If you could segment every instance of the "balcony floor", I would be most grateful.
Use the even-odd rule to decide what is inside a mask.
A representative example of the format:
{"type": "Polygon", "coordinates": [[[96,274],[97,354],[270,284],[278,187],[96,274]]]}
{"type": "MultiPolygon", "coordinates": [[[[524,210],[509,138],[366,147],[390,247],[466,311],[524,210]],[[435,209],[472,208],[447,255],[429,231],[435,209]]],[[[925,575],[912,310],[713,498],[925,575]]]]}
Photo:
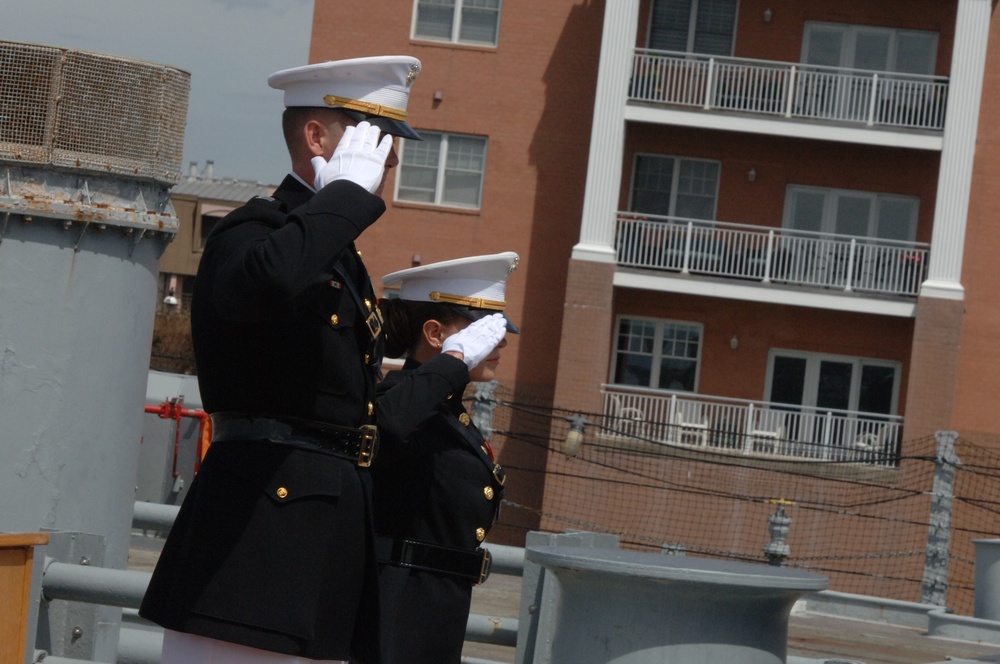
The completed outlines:
{"type": "Polygon", "coordinates": [[[616,267],[613,284],[617,287],[777,304],[911,318],[915,316],[916,300],[839,290],[772,283],[765,283],[729,278],[648,269],[616,267]]]}
{"type": "Polygon", "coordinates": [[[706,110],[671,106],[649,102],[628,101],[625,111],[625,120],[635,122],[789,137],[807,140],[818,140],[887,147],[899,147],[940,152],[943,145],[942,132],[904,128],[869,127],[862,125],[837,124],[815,120],[796,118],[766,117],[745,113],[712,109],[706,110]]]}

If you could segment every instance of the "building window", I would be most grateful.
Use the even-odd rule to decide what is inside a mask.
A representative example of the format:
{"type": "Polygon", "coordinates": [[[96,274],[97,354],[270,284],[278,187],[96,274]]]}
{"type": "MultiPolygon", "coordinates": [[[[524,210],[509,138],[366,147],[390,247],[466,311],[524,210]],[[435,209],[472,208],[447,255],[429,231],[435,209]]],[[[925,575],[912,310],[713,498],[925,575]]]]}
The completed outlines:
{"type": "Polygon", "coordinates": [[[231,205],[223,205],[211,203],[202,203],[198,208],[196,217],[197,221],[193,241],[195,251],[201,251],[204,247],[209,235],[222,219],[236,208],[231,205]]]}
{"type": "Polygon", "coordinates": [[[416,0],[413,36],[417,38],[463,43],[496,46],[498,37],[501,0],[416,0]]]}
{"type": "Polygon", "coordinates": [[[401,147],[400,163],[398,169],[396,199],[400,201],[478,209],[481,203],[485,167],[486,138],[472,136],[432,132],[420,130],[423,141],[404,141],[401,147]]]}
{"type": "Polygon", "coordinates": [[[900,363],[896,362],[864,358],[780,350],[772,350],[769,359],[768,384],[769,400],[773,403],[795,405],[811,410],[837,410],[886,415],[895,414],[898,396],[900,363]]]}
{"type": "Polygon", "coordinates": [[[202,214],[200,220],[200,242],[199,247],[202,248],[204,247],[208,237],[211,232],[223,217],[218,215],[210,214],[202,214]]]}
{"type": "Polygon", "coordinates": [[[784,227],[792,229],[858,237],[911,242],[915,241],[920,199],[912,197],[851,190],[844,190],[799,186],[789,186],[786,201],[784,227]]]}
{"type": "Polygon", "coordinates": [[[905,30],[859,25],[813,22],[806,22],[802,58],[804,63],[848,69],[927,75],[934,74],[938,36],[936,32],[905,30]]]}
{"type": "Polygon", "coordinates": [[[737,6],[737,0],[654,0],[651,13],[647,47],[651,49],[687,52],[711,55],[731,56],[733,51],[737,6]]]}
{"type": "Polygon", "coordinates": [[[684,218],[711,220],[715,218],[721,166],[719,162],[658,155],[640,155],[635,155],[630,210],[643,213],[684,218]]]}
{"type": "Polygon", "coordinates": [[[696,391],[702,335],[702,325],[694,323],[643,318],[621,317],[619,321],[612,379],[612,383],[691,392],[696,391]]]}

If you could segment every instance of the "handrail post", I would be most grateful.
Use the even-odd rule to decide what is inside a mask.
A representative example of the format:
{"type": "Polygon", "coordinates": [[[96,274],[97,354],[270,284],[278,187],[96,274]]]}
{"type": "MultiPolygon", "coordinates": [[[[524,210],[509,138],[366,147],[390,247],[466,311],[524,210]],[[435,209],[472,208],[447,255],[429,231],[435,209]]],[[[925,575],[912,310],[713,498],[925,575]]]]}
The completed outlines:
{"type": "Polygon", "coordinates": [[[706,111],[712,108],[712,100],[714,99],[715,89],[715,59],[710,57],[708,61],[708,70],[707,75],[705,97],[703,107],[706,111]]]}
{"type": "Polygon", "coordinates": [[[855,238],[851,238],[849,245],[849,251],[847,259],[845,278],[845,292],[853,292],[852,283],[854,271],[855,254],[857,245],[855,238]]]}
{"type": "Polygon", "coordinates": [[[744,448],[743,450],[744,454],[749,454],[751,451],[752,442],[751,437],[751,433],[753,430],[753,413],[754,407],[753,403],[749,403],[747,407],[747,412],[744,430],[745,434],[744,439],[744,448]]]}
{"type": "Polygon", "coordinates": [[[689,274],[691,245],[693,232],[693,222],[688,221],[686,225],[686,229],[684,250],[682,260],[682,268],[681,272],[684,274],[689,274]]]}
{"type": "Polygon", "coordinates": [[[872,79],[871,98],[869,104],[869,108],[867,122],[867,126],[874,126],[875,113],[877,103],[878,93],[879,77],[877,73],[874,73],[872,79]]]}
{"type": "Polygon", "coordinates": [[[787,82],[785,87],[786,91],[785,118],[791,118],[794,102],[796,83],[797,79],[796,75],[797,69],[793,64],[787,72],[787,82]]]}
{"type": "Polygon", "coordinates": [[[775,234],[773,229],[769,229],[767,235],[768,235],[766,248],[764,272],[762,283],[770,283],[771,279],[774,241],[775,241],[775,234]]]}
{"type": "Polygon", "coordinates": [[[822,444],[824,452],[824,459],[829,460],[832,455],[831,444],[830,444],[832,432],[832,422],[833,416],[832,411],[827,411],[825,419],[824,417],[822,444]]]}

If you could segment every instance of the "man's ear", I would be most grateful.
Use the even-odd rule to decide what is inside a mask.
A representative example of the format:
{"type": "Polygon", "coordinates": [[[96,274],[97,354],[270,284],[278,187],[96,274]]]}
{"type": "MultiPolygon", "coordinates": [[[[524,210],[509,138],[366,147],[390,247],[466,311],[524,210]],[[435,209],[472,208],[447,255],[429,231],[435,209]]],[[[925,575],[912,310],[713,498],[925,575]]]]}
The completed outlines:
{"type": "Polygon", "coordinates": [[[325,154],[325,147],[329,140],[329,131],[326,125],[315,119],[311,119],[304,124],[303,133],[307,149],[312,156],[321,156],[325,154]]]}
{"type": "Polygon", "coordinates": [[[425,322],[422,327],[423,338],[426,344],[434,350],[439,351],[448,335],[446,327],[439,321],[431,319],[425,322]]]}

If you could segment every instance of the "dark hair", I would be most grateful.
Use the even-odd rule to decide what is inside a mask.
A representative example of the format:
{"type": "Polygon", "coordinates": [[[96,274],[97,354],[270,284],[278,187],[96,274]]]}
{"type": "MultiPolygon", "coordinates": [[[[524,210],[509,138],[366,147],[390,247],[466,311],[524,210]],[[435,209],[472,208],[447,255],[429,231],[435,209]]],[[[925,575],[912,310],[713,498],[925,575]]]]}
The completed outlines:
{"type": "Polygon", "coordinates": [[[338,108],[314,107],[286,107],[282,115],[282,130],[285,142],[290,154],[295,155],[297,151],[303,150],[301,135],[301,130],[304,125],[311,120],[316,120],[328,125],[333,119],[331,114],[343,114],[345,110],[338,108]]]}
{"type": "Polygon", "coordinates": [[[384,318],[383,327],[385,338],[385,356],[391,358],[398,358],[414,350],[423,333],[423,324],[429,320],[437,320],[445,326],[461,318],[448,304],[433,302],[418,302],[395,298],[393,299],[379,299],[378,304],[384,318]]]}

